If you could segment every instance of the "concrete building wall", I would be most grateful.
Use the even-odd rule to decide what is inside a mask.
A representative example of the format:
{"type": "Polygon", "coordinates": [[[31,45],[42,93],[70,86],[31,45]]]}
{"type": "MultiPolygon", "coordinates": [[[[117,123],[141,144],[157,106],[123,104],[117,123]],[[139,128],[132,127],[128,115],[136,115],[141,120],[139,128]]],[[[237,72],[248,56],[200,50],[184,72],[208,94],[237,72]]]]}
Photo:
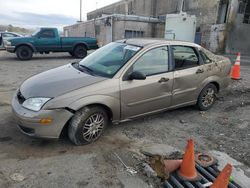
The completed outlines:
{"type": "Polygon", "coordinates": [[[154,4],[155,6],[154,0],[124,0],[102,8],[96,10],[88,13],[87,16],[87,20],[89,20],[97,18],[102,16],[102,15],[121,14],[135,15],[142,16],[153,16],[155,12],[155,9],[154,4]]]}
{"type": "Polygon", "coordinates": [[[125,31],[127,30],[138,31],[142,31],[145,38],[146,37],[151,37],[152,28],[152,24],[150,23],[146,23],[140,22],[140,23],[129,21],[116,21],[118,22],[114,22],[113,28],[115,32],[113,36],[113,40],[125,39],[125,31]]]}
{"type": "Polygon", "coordinates": [[[125,1],[119,1],[119,2],[106,6],[91,12],[87,13],[87,20],[89,20],[97,18],[102,17],[102,15],[107,15],[116,14],[114,13],[119,14],[126,14],[126,6],[127,2],[125,1]]]}
{"type": "Polygon", "coordinates": [[[227,26],[226,33],[226,53],[235,53],[240,52],[243,54],[249,55],[250,53],[250,39],[249,35],[250,31],[250,24],[243,23],[244,13],[240,13],[238,12],[239,8],[239,1],[237,0],[231,0],[230,9],[230,13],[228,17],[229,22],[227,26]]]}
{"type": "Polygon", "coordinates": [[[234,53],[240,52],[243,54],[249,55],[250,53],[250,24],[244,24],[243,21],[243,14],[238,14],[236,19],[232,26],[231,25],[231,30],[228,34],[226,48],[226,52],[231,54],[234,53]]]}
{"type": "Polygon", "coordinates": [[[181,0],[155,0],[156,6],[156,14],[159,15],[164,15],[174,13],[178,13],[180,10],[181,0]]]}
{"type": "MultiPolygon", "coordinates": [[[[159,16],[163,16],[167,14],[176,13],[180,12],[181,4],[181,0],[125,0],[114,4],[97,10],[92,12],[88,13],[88,19],[95,18],[100,15],[107,13],[117,13],[126,14],[124,13],[143,16],[152,16],[156,17],[159,16]]],[[[202,36],[201,39],[201,43],[204,47],[209,48],[210,46],[210,36],[211,26],[217,22],[217,15],[219,4],[219,0],[185,0],[184,3],[183,10],[188,13],[192,15],[196,15],[197,21],[197,27],[200,32],[202,36]]],[[[150,36],[164,36],[164,34],[160,34],[156,28],[151,32],[156,33],[150,36]]]]}
{"type": "MultiPolygon", "coordinates": [[[[218,1],[216,0],[211,0],[207,1],[201,0],[188,0],[190,1],[185,1],[184,11],[185,11],[190,14],[195,15],[196,15],[197,21],[197,30],[201,32],[202,37],[201,38],[201,45],[206,48],[211,50],[210,44],[211,42],[211,36],[210,38],[211,32],[211,28],[213,24],[216,24],[217,20],[218,5],[218,1]]],[[[217,49],[213,48],[214,51],[217,51],[217,49]]]]}
{"type": "Polygon", "coordinates": [[[88,21],[90,22],[83,22],[79,23],[69,26],[64,27],[64,35],[75,37],[95,37],[95,33],[93,31],[95,30],[94,26],[93,21],[88,21]]]}
{"type": "MultiPolygon", "coordinates": [[[[239,0],[185,0],[184,3],[183,11],[196,16],[197,20],[197,32],[201,33],[201,45],[215,52],[221,52],[234,53],[238,51],[249,54],[250,37],[249,37],[250,28],[250,24],[243,24],[243,14],[238,14],[239,4],[239,0]]],[[[140,16],[153,17],[157,18],[168,14],[180,12],[181,0],[124,0],[88,13],[88,20],[95,19],[104,15],[117,14],[136,15],[140,16]]],[[[125,21],[114,22],[113,30],[112,31],[104,24],[100,26],[92,21],[88,21],[85,25],[81,23],[79,26],[75,25],[71,26],[71,31],[65,31],[65,33],[70,33],[71,36],[85,36],[95,36],[101,38],[104,44],[105,43],[113,39],[114,40],[124,38],[124,34],[126,27],[131,28],[129,30],[144,30],[144,37],[164,37],[164,25],[160,24],[145,23],[125,21]],[[111,36],[106,33],[116,33],[111,36]],[[100,34],[98,34],[97,30],[101,30],[100,34]]],[[[65,30],[70,29],[66,27],[65,30]]]]}
{"type": "Polygon", "coordinates": [[[164,31],[165,25],[164,23],[160,23],[147,21],[143,20],[147,17],[142,17],[141,20],[123,20],[124,18],[117,16],[117,17],[114,15],[103,18],[100,18],[86,22],[79,23],[74,25],[70,26],[64,28],[64,34],[68,36],[77,36],[96,37],[98,41],[100,46],[102,46],[112,41],[123,39],[125,38],[125,32],[128,31],[134,31],[141,32],[143,33],[143,37],[153,37],[162,38],[164,35],[164,31]]]}
{"type": "Polygon", "coordinates": [[[197,27],[198,27],[203,24],[203,25],[205,24],[209,25],[216,24],[217,19],[218,5],[218,0],[208,0],[210,1],[204,0],[187,0],[189,1],[185,1],[184,7],[184,11],[190,14],[192,14],[196,15],[197,19],[197,27]]]}

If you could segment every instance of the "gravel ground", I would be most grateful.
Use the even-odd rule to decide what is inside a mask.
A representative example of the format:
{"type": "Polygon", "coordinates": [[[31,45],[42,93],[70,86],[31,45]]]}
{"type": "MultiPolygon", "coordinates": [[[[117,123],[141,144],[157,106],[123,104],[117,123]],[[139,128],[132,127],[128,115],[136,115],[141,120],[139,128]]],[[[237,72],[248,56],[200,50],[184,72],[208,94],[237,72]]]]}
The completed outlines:
{"type": "Polygon", "coordinates": [[[250,138],[250,60],[245,59],[242,69],[242,81],[232,81],[231,85],[218,96],[218,100],[212,109],[206,112],[201,112],[193,107],[187,107],[143,118],[118,125],[111,125],[100,139],[96,142],[90,145],[77,147],[72,145],[66,137],[56,141],[48,141],[30,138],[23,135],[17,130],[16,125],[12,117],[10,106],[10,99],[18,87],[24,80],[33,75],[49,69],[76,61],[67,54],[63,53],[48,55],[36,55],[33,60],[23,62],[16,59],[15,55],[0,51],[0,159],[0,187],[147,187],[156,186],[140,173],[135,176],[128,175],[119,161],[114,155],[114,151],[129,165],[136,168],[142,157],[138,152],[142,147],[151,144],[165,144],[183,150],[186,144],[186,139],[191,137],[194,138],[196,145],[196,151],[206,151],[217,150],[225,153],[244,164],[242,167],[246,174],[250,177],[250,172],[246,170],[250,167],[250,152],[249,148],[250,138]],[[23,176],[19,181],[13,181],[12,175],[16,173],[23,176]]]}

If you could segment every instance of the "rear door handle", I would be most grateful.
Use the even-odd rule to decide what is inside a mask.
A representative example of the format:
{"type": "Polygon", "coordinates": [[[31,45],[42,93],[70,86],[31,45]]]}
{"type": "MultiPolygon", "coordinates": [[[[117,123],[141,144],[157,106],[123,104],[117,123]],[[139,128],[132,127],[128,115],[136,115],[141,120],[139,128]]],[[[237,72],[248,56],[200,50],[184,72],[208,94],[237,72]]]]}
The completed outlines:
{"type": "Polygon", "coordinates": [[[169,78],[162,77],[158,82],[161,83],[170,81],[169,80],[169,78]]]}
{"type": "Polygon", "coordinates": [[[205,71],[202,69],[198,69],[196,72],[196,74],[203,73],[205,71]]]}

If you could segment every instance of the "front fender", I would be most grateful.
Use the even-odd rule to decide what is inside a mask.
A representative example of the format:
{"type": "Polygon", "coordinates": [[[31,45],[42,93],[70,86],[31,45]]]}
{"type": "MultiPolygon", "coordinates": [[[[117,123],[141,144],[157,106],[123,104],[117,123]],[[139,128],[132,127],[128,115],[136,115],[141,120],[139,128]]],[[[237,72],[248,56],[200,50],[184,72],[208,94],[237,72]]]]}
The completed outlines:
{"type": "Polygon", "coordinates": [[[25,45],[30,47],[33,51],[33,52],[37,52],[37,51],[33,44],[31,43],[19,43],[15,45],[15,50],[14,51],[16,51],[16,49],[20,46],[21,46],[25,45]]]}
{"type": "Polygon", "coordinates": [[[68,106],[69,108],[74,110],[76,111],[80,109],[85,106],[96,104],[103,105],[107,107],[112,111],[113,117],[113,121],[119,121],[120,119],[120,100],[116,98],[111,96],[101,95],[95,95],[91,96],[88,96],[77,100],[72,103],[68,106]]]}

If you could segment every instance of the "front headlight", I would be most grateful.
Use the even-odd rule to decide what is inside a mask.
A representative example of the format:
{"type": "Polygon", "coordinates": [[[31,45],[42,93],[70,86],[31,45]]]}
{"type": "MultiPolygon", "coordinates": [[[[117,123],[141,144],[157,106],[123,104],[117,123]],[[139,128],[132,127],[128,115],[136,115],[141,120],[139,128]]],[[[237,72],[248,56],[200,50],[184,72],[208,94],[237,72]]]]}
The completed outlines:
{"type": "Polygon", "coordinates": [[[49,101],[52,98],[30,98],[26,100],[25,100],[22,105],[23,107],[28,109],[31,110],[35,111],[39,111],[45,103],[49,101]]]}

